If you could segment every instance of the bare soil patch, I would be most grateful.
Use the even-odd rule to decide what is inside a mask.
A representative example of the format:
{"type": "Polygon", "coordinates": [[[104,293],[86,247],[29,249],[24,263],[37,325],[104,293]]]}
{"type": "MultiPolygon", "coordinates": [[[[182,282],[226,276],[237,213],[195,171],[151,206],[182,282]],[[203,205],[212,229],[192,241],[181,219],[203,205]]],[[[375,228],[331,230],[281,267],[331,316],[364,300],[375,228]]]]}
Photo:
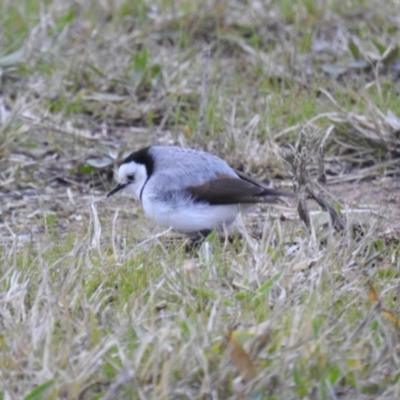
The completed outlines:
{"type": "Polygon", "coordinates": [[[370,222],[375,219],[380,220],[381,231],[399,235],[400,233],[400,182],[399,178],[387,177],[358,182],[346,182],[327,186],[329,190],[339,201],[344,207],[345,211],[347,207],[351,215],[353,213],[352,218],[361,222],[370,222]]]}

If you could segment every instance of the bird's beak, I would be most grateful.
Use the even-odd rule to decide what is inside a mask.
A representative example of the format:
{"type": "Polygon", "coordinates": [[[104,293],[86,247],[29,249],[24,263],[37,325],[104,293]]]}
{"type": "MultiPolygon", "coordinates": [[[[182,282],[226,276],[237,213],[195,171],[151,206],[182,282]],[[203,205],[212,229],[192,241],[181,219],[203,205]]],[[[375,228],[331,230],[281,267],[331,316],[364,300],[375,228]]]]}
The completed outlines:
{"type": "Polygon", "coordinates": [[[127,183],[123,184],[120,183],[115,187],[108,193],[106,197],[107,197],[107,198],[111,196],[117,192],[123,189],[127,186],[127,183]]]}

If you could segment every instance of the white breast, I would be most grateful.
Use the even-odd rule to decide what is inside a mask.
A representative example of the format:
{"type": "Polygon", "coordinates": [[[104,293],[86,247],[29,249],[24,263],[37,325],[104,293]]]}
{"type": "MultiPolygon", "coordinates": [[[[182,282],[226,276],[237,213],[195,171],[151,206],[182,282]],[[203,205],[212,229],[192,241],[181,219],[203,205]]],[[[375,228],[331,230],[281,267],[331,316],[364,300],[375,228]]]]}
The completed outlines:
{"type": "Polygon", "coordinates": [[[234,222],[239,212],[239,205],[209,205],[205,203],[196,203],[190,200],[178,205],[176,203],[172,206],[168,203],[160,201],[155,201],[148,197],[145,190],[142,197],[142,204],[145,212],[148,217],[154,220],[156,224],[182,232],[186,233],[206,230],[221,229],[224,223],[228,226],[234,222]]]}

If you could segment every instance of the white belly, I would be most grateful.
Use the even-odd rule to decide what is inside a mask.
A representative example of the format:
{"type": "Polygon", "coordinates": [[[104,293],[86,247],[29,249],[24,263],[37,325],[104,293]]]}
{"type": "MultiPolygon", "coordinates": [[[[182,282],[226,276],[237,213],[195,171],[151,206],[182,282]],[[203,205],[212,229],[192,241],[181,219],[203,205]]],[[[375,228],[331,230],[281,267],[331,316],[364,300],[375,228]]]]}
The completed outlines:
{"type": "Polygon", "coordinates": [[[145,212],[148,217],[154,220],[156,224],[169,228],[170,227],[181,232],[195,232],[205,230],[221,229],[225,223],[228,226],[234,222],[239,212],[239,205],[209,205],[205,203],[195,203],[190,201],[185,204],[181,204],[177,207],[175,207],[163,202],[153,202],[146,196],[142,196],[142,204],[145,212]]]}

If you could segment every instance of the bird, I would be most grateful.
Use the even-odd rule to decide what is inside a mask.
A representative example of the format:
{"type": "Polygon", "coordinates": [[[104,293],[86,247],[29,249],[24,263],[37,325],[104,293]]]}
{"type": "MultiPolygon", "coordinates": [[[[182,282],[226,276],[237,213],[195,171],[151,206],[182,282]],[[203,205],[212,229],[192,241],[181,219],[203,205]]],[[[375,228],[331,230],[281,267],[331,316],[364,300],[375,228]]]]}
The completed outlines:
{"type": "Polygon", "coordinates": [[[257,203],[275,203],[283,197],[295,197],[294,193],[273,188],[239,171],[232,168],[222,159],[210,153],[200,150],[175,146],[149,146],[136,151],[127,156],[119,166],[117,174],[117,185],[106,195],[109,197],[120,191],[124,191],[140,201],[146,215],[158,225],[186,234],[194,243],[208,236],[213,230],[222,231],[225,226],[229,226],[233,224],[241,212],[245,212],[253,205],[257,203]]]}

